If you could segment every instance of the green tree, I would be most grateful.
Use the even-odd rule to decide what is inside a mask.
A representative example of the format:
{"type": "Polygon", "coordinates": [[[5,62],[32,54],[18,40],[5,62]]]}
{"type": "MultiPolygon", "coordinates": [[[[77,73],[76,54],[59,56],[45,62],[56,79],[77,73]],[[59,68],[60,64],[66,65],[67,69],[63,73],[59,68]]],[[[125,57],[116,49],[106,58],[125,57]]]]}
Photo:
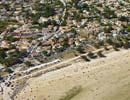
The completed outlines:
{"type": "Polygon", "coordinates": [[[32,63],[30,61],[26,61],[25,63],[28,67],[32,66],[32,63]]]}
{"type": "Polygon", "coordinates": [[[4,39],[8,41],[13,42],[17,41],[17,40],[13,35],[9,35],[4,38],[4,39]]]}

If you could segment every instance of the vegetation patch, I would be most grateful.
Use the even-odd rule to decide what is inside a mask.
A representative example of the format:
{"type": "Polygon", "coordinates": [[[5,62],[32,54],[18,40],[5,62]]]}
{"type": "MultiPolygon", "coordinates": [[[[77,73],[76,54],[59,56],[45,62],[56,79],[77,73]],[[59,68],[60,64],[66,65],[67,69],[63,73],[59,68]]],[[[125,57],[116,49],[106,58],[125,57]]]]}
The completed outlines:
{"type": "Polygon", "coordinates": [[[73,97],[77,95],[82,91],[82,87],[80,86],[76,86],[74,87],[67,92],[65,94],[62,98],[61,96],[61,99],[58,100],[69,100],[73,98],[73,97]]]}

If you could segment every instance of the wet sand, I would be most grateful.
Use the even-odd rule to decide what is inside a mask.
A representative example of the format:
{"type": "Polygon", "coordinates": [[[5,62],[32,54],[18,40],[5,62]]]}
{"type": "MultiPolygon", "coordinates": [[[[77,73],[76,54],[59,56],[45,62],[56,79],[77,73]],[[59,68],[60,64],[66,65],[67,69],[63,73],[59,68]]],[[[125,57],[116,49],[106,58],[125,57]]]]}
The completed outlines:
{"type": "Polygon", "coordinates": [[[82,87],[82,91],[77,95],[73,98],[70,100],[130,100],[130,50],[122,50],[118,52],[113,52],[106,55],[108,57],[104,58],[101,58],[93,60],[90,62],[86,62],[82,60],[80,62],[76,62],[71,65],[71,66],[64,68],[51,72],[44,74],[41,76],[30,79],[27,82],[28,85],[15,97],[15,100],[58,100],[68,91],[73,87],[76,86],[80,86],[82,87]]]}

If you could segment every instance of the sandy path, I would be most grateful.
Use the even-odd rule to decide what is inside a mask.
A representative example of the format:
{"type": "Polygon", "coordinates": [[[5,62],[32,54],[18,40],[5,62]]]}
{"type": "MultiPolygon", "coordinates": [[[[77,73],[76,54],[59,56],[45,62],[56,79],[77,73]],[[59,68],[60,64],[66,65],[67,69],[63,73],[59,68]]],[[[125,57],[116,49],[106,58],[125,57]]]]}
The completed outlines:
{"type": "Polygon", "coordinates": [[[72,65],[68,67],[52,72],[46,74],[36,78],[30,79],[28,82],[28,86],[19,93],[15,99],[16,100],[59,100],[60,97],[63,96],[65,92],[69,90],[74,86],[76,86],[81,85],[83,89],[80,94],[79,94],[72,99],[73,100],[130,100],[130,50],[124,50],[117,52],[113,52],[109,54],[107,54],[107,58],[104,58],[93,60],[90,62],[83,62],[85,61],[76,62],[72,65]]]}

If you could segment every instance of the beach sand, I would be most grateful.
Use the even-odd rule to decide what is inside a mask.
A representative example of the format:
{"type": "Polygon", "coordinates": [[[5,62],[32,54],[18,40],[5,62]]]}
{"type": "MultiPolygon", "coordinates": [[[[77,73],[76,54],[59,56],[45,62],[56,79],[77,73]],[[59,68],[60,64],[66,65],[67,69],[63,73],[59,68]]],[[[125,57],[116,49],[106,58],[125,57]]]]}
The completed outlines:
{"type": "Polygon", "coordinates": [[[86,62],[82,60],[79,63],[78,61],[67,67],[51,72],[42,75],[38,77],[32,78],[27,81],[27,86],[19,93],[17,95],[14,99],[15,100],[59,100],[63,95],[64,97],[65,93],[75,86],[80,86],[82,87],[82,91],[71,99],[72,100],[130,100],[130,50],[122,50],[117,52],[115,51],[108,54],[106,54],[107,58],[101,58],[95,59],[90,62],[86,62]]]}

